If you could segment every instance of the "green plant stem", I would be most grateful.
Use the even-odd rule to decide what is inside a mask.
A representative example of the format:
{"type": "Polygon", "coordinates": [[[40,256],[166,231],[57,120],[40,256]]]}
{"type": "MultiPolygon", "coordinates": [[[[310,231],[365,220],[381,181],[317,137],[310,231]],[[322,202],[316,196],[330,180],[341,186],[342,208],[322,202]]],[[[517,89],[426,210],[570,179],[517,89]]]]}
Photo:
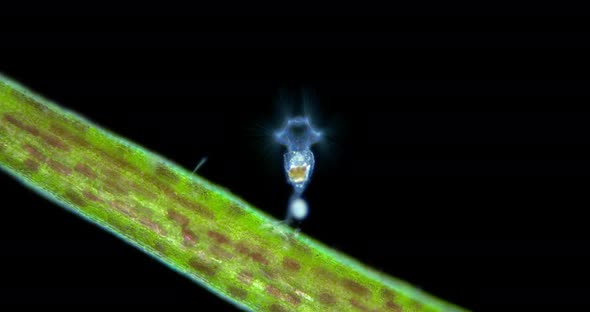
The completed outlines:
{"type": "Polygon", "coordinates": [[[0,167],[36,191],[54,200],[65,208],[100,226],[243,309],[268,311],[465,311],[460,308],[433,297],[401,281],[368,268],[357,261],[287,227],[224,190],[159,156],[113,134],[72,113],[35,95],[0,75],[0,167]]]}

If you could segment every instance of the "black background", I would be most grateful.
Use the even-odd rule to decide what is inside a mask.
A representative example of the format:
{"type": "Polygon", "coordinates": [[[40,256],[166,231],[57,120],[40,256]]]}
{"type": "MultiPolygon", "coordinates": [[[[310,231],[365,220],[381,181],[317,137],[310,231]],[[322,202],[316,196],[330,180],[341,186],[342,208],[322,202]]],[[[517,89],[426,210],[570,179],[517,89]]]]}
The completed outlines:
{"type": "MultiPolygon", "coordinates": [[[[457,304],[479,311],[575,311],[587,309],[588,253],[587,225],[589,160],[588,57],[586,23],[579,10],[562,11],[539,4],[533,7],[483,8],[440,5],[368,9],[345,5],[321,7],[301,5],[285,8],[243,5],[208,11],[202,7],[184,8],[173,5],[102,8],[77,6],[58,8],[49,4],[1,11],[0,71],[42,95],[191,170],[203,155],[210,159],[199,173],[280,219],[290,192],[281,169],[281,150],[268,136],[287,116],[279,95],[291,94],[294,104],[303,89],[313,100],[311,118],[330,138],[316,147],[316,171],[306,195],[312,212],[302,225],[302,231],[377,268],[457,304]]],[[[0,304],[143,306],[184,305],[211,311],[234,310],[230,305],[109,234],[56,206],[2,173],[0,180],[3,199],[0,233],[0,304]]]]}

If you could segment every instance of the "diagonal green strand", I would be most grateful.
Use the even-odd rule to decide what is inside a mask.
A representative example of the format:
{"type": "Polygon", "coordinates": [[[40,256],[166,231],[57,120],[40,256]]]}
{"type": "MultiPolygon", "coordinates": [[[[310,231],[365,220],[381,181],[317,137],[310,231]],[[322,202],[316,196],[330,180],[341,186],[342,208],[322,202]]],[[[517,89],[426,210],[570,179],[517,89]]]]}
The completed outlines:
{"type": "Polygon", "coordinates": [[[246,310],[269,311],[466,311],[460,308],[433,297],[404,282],[372,270],[355,260],[287,227],[223,189],[153,153],[97,126],[85,119],[33,94],[5,77],[0,76],[0,168],[20,180],[27,186],[87,220],[102,227],[223,298],[246,310]]]}

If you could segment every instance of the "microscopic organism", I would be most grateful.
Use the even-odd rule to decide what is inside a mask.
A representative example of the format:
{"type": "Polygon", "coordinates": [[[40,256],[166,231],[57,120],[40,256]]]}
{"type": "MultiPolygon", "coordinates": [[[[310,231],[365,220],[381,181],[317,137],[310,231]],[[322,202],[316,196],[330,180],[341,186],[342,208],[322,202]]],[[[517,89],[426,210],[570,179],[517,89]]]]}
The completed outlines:
{"type": "Polygon", "coordinates": [[[279,131],[275,133],[275,137],[278,142],[286,147],[287,151],[284,155],[284,168],[287,178],[288,183],[293,186],[293,194],[291,198],[287,216],[287,223],[293,218],[301,220],[307,216],[307,205],[301,197],[311,178],[315,162],[314,154],[311,150],[311,146],[321,140],[322,133],[314,128],[307,117],[300,116],[288,119],[286,125],[279,131]]]}

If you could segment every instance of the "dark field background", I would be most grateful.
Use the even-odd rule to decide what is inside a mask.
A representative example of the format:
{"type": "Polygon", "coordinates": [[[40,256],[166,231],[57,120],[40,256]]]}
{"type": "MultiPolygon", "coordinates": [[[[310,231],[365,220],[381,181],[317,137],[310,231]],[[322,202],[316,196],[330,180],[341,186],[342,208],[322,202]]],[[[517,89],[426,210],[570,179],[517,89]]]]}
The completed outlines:
{"type": "MultiPolygon", "coordinates": [[[[0,71],[42,95],[191,170],[203,155],[210,159],[200,171],[203,176],[226,187],[259,208],[282,219],[290,191],[283,178],[281,149],[267,136],[287,118],[278,97],[290,93],[295,104],[304,89],[313,99],[311,118],[330,138],[316,147],[316,172],[305,195],[312,209],[302,231],[369,264],[457,304],[478,311],[581,311],[588,308],[588,232],[587,225],[590,130],[587,29],[579,11],[541,10],[543,5],[530,8],[462,11],[447,7],[359,10],[352,7],[284,10],[274,14],[255,7],[246,12],[237,7],[211,15],[201,10],[125,8],[71,11],[45,7],[1,11],[0,71]]],[[[0,291],[2,305],[152,306],[181,305],[204,311],[231,311],[235,308],[109,234],[36,195],[11,178],[1,174],[0,291]]]]}

